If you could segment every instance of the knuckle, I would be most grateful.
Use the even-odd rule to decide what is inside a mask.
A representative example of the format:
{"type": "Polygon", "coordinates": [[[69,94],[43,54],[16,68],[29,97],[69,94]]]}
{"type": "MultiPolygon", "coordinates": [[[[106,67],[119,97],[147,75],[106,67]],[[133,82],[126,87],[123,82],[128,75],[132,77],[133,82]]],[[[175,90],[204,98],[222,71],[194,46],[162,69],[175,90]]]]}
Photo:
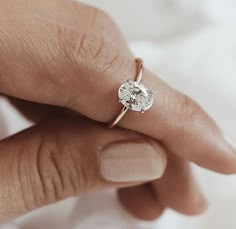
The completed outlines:
{"type": "Polygon", "coordinates": [[[95,33],[93,31],[89,32],[89,31],[85,32],[76,30],[76,29],[58,25],[57,32],[57,37],[59,46],[64,52],[63,57],[64,55],[71,64],[75,71],[86,69],[89,69],[91,72],[102,73],[106,72],[107,69],[112,70],[112,66],[117,66],[117,62],[120,61],[119,54],[119,50],[106,38],[99,32],[95,33]]]}
{"type": "Polygon", "coordinates": [[[36,140],[35,145],[30,152],[34,155],[34,164],[33,162],[34,170],[32,167],[32,172],[29,177],[29,183],[30,185],[29,190],[31,190],[32,202],[26,201],[30,203],[32,209],[55,201],[60,196],[59,191],[61,187],[59,175],[55,173],[56,169],[52,166],[54,166],[51,161],[51,156],[53,147],[45,137],[42,137],[38,140],[36,140]]]}
{"type": "Polygon", "coordinates": [[[84,59],[84,57],[88,60],[93,60],[98,55],[96,55],[99,50],[101,50],[104,44],[104,42],[102,38],[98,35],[95,35],[91,33],[86,33],[82,35],[81,39],[78,39],[78,43],[76,40],[75,44],[71,44],[76,47],[74,48],[75,52],[74,54],[75,58],[80,60],[82,56],[84,59]]]}
{"type": "Polygon", "coordinates": [[[94,35],[93,33],[88,33],[83,35],[79,42],[79,46],[78,44],[76,48],[75,46],[74,58],[79,65],[81,65],[82,60],[83,60],[85,64],[89,67],[91,71],[99,73],[107,73],[108,69],[110,72],[114,71],[120,58],[119,57],[119,53],[118,49],[114,48],[109,41],[102,36],[98,35],[94,35]]]}
{"type": "Polygon", "coordinates": [[[41,184],[44,194],[44,198],[46,202],[53,202],[59,200],[63,198],[64,186],[64,176],[63,171],[62,171],[60,162],[57,157],[58,151],[58,149],[54,146],[56,145],[47,144],[49,145],[45,144],[41,148],[38,153],[39,155],[39,160],[38,171],[41,182],[41,184]],[[41,159],[41,164],[40,162],[41,159]]]}
{"type": "Polygon", "coordinates": [[[37,193],[35,198],[34,198],[37,206],[43,205],[61,200],[67,197],[73,196],[90,188],[88,180],[87,172],[83,163],[83,158],[81,158],[81,153],[78,153],[78,149],[70,148],[60,143],[60,139],[52,139],[50,136],[50,139],[42,139],[40,144],[37,149],[36,164],[37,171],[36,172],[38,178],[36,184],[34,175],[34,179],[32,190],[37,193]]]}

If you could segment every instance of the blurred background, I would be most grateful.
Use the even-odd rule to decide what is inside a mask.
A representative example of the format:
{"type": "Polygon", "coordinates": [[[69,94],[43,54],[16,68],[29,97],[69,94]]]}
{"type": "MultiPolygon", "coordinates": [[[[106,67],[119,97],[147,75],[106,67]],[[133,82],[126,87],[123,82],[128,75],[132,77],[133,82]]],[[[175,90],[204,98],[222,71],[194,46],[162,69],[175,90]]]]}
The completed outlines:
{"type": "MultiPolygon", "coordinates": [[[[104,9],[114,18],[120,26],[134,53],[145,60],[146,66],[174,87],[189,95],[199,102],[202,106],[219,124],[228,136],[236,141],[236,4],[236,0],[129,0],[111,1],[103,0],[85,0],[83,1],[104,9]]],[[[202,188],[208,198],[210,206],[207,212],[200,216],[194,217],[187,217],[169,210],[156,222],[149,223],[145,222],[140,222],[128,215],[120,206],[116,199],[113,191],[99,193],[65,201],[37,211],[27,216],[22,217],[11,225],[1,226],[5,228],[41,229],[45,228],[68,229],[72,228],[93,229],[136,229],[149,228],[157,229],[161,228],[170,229],[207,229],[212,228],[217,229],[236,228],[235,216],[236,212],[236,176],[223,176],[194,166],[194,170],[202,188]]],[[[1,126],[2,134],[15,132],[28,124],[4,101],[0,101],[1,114],[4,114],[6,124],[8,128],[1,126]]]]}

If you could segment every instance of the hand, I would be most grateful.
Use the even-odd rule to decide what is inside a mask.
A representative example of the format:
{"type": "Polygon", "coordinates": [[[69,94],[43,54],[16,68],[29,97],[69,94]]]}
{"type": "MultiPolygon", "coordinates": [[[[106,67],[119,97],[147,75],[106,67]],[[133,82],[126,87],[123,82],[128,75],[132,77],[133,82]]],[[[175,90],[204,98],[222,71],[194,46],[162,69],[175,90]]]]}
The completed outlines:
{"type": "Polygon", "coordinates": [[[0,176],[1,180],[0,199],[0,216],[2,222],[6,221],[39,207],[69,197],[108,187],[128,187],[119,191],[120,200],[134,215],[146,219],[153,219],[159,216],[166,207],[187,214],[197,214],[206,208],[206,201],[193,180],[188,161],[192,161],[205,168],[218,172],[227,174],[236,173],[236,149],[226,141],[221,131],[214,122],[193,100],[170,87],[152,73],[146,70],[142,81],[155,92],[155,102],[152,108],[143,115],[129,111],[116,128],[111,130],[106,128],[106,124],[111,121],[121,108],[117,100],[117,89],[123,81],[134,78],[136,71],[134,58],[121,34],[110,17],[102,11],[83,4],[64,0],[45,0],[30,2],[26,0],[0,0],[0,92],[8,97],[26,116],[35,121],[34,126],[0,142],[0,176]],[[139,186],[131,187],[141,183],[146,183],[139,186]]]}

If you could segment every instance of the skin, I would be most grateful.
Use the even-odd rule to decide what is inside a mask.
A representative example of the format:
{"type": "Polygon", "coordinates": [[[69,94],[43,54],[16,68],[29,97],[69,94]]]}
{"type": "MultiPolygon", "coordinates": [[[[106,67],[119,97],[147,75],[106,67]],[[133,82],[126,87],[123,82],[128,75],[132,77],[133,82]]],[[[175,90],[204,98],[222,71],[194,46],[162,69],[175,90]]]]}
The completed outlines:
{"type": "Polygon", "coordinates": [[[236,173],[236,149],[226,141],[222,132],[211,118],[190,98],[172,88],[148,70],[144,72],[143,83],[155,92],[155,101],[152,109],[144,114],[128,112],[116,128],[110,130],[106,126],[121,109],[117,96],[117,90],[121,83],[134,77],[136,72],[134,58],[114,21],[103,11],[83,4],[64,0],[42,0],[38,1],[24,0],[0,0],[0,93],[7,98],[28,118],[34,122],[34,126],[0,142],[0,221],[5,222],[39,207],[73,196],[108,188],[119,188],[118,195],[121,202],[132,214],[140,218],[150,220],[158,218],[167,207],[185,214],[197,214],[206,209],[207,203],[192,175],[189,162],[193,162],[203,167],[220,173],[229,174],[236,173]],[[102,178],[97,167],[97,149],[113,142],[124,141],[149,141],[155,146],[162,159],[163,175],[160,179],[143,184],[109,182],[102,178]]]}

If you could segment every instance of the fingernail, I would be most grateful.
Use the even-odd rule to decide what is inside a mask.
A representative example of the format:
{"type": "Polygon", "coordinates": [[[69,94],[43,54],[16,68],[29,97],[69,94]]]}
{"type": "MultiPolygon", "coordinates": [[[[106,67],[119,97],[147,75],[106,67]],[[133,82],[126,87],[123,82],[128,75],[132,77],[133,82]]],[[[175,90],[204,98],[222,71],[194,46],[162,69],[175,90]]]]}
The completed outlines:
{"type": "Polygon", "coordinates": [[[131,182],[144,181],[156,179],[162,176],[164,170],[165,164],[162,159],[161,154],[156,151],[158,150],[151,143],[143,141],[139,141],[131,142],[125,141],[127,142],[116,142],[107,146],[101,151],[100,158],[100,170],[103,177],[107,180],[115,182],[131,182]]]}
{"type": "Polygon", "coordinates": [[[236,143],[228,136],[224,136],[225,141],[236,151],[236,143]]]}

